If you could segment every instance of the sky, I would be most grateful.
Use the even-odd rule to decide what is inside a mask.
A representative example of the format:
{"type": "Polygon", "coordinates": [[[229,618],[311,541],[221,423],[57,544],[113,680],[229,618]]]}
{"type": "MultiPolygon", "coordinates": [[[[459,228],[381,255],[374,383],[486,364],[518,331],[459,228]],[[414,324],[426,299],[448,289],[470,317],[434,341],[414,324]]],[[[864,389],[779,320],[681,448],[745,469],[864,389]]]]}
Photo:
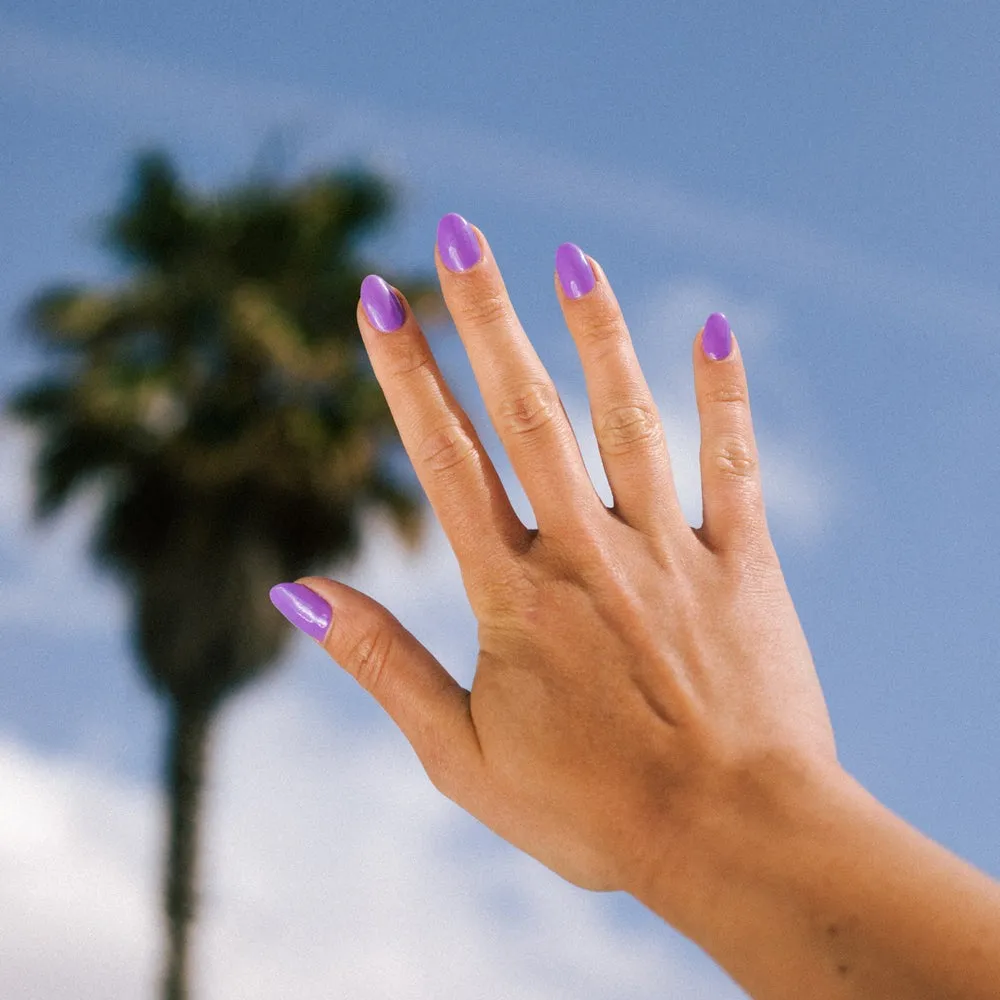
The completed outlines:
{"type": "MultiPolygon", "coordinates": [[[[997,495],[1000,491],[998,118],[1000,7],[992,2],[816,5],[730,2],[603,4],[332,3],[262,0],[249,9],[207,0],[158,6],[86,0],[0,0],[0,398],[47,364],[22,331],[19,310],[35,289],[58,280],[109,281],[116,272],[94,241],[98,221],[120,198],[133,154],[153,146],[169,150],[187,181],[207,191],[240,179],[261,162],[292,176],[357,163],[389,176],[400,192],[394,222],[365,247],[369,258],[388,274],[432,273],[436,220],[457,210],[487,234],[524,327],[557,384],[599,493],[611,503],[590,423],[581,369],[551,286],[555,247],[570,239],[601,262],[617,294],[664,422],[682,504],[691,524],[699,524],[698,434],[689,349],[699,326],[716,309],[732,320],[747,366],[769,524],[828,702],[843,766],[897,814],[994,877],[1000,877],[1000,666],[997,495]]],[[[624,894],[587,894],[517,852],[437,793],[391,721],[308,639],[296,636],[278,669],[227,707],[213,746],[194,981],[198,997],[505,998],[741,998],[745,994],[696,947],[624,894]]],[[[86,492],[52,525],[30,524],[32,437],[0,420],[0,993],[16,998],[150,997],[159,968],[158,890],[162,804],[157,781],[164,718],[131,661],[127,594],[89,563],[85,546],[101,497],[86,492]]],[[[466,685],[471,681],[477,633],[453,555],[432,513],[424,550],[408,555],[382,521],[368,521],[361,558],[328,573],[381,601],[466,685]]],[[[533,514],[488,421],[457,336],[434,338],[439,363],[480,432],[523,522],[534,527],[533,514]]]]}

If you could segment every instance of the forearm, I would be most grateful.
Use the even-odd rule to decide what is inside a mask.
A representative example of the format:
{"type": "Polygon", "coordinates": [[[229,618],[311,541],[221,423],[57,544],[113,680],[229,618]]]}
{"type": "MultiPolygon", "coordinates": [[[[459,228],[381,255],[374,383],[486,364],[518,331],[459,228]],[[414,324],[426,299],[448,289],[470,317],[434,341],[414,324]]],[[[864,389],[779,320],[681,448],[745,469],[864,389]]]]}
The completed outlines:
{"type": "Polygon", "coordinates": [[[707,819],[700,832],[708,874],[688,886],[677,872],[650,881],[635,895],[703,947],[756,1000],[861,1000],[996,1000],[1000,995],[1000,885],[905,823],[845,773],[821,779],[800,773],[790,781],[757,779],[733,795],[734,807],[707,819]]]}

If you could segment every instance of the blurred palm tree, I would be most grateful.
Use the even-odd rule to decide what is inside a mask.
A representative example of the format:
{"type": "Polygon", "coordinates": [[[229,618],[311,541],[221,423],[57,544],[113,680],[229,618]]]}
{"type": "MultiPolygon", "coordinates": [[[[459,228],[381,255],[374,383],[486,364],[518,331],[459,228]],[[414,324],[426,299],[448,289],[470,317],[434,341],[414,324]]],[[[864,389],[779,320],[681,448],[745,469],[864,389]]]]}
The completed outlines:
{"type": "MultiPolygon", "coordinates": [[[[208,734],[225,699],[272,666],[292,633],[268,600],[269,586],[355,558],[359,550],[359,521],[365,508],[382,507],[411,550],[421,543],[424,507],[381,463],[399,437],[357,331],[355,312],[361,278],[372,269],[360,256],[357,243],[392,211],[391,191],[384,181],[359,169],[333,172],[285,185],[260,177],[209,197],[184,187],[167,156],[151,152],[136,159],[129,191],[106,225],[103,242],[125,266],[123,279],[110,287],[51,287],[36,295],[28,309],[28,329],[55,353],[55,372],[21,389],[10,403],[13,413],[42,431],[36,461],[35,517],[48,519],[84,484],[101,482],[103,506],[91,544],[98,563],[122,576],[133,598],[133,644],[142,672],[170,710],[164,776],[169,805],[169,834],[163,887],[168,937],[162,997],[186,1000],[188,933],[194,913],[199,812],[208,734]]],[[[394,280],[428,325],[446,316],[435,280],[394,280]]]]}

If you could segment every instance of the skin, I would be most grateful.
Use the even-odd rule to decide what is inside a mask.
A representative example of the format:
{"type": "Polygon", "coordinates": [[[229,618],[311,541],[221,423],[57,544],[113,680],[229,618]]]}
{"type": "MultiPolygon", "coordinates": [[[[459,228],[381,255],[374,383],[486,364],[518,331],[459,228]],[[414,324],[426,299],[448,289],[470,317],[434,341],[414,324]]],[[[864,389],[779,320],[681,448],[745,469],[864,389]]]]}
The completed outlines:
{"type": "Polygon", "coordinates": [[[992,998],[1000,997],[1000,885],[915,831],[869,795],[841,766],[817,674],[767,527],[744,365],[736,338],[728,358],[711,361],[702,351],[700,330],[691,348],[701,429],[702,527],[687,525],[675,490],[664,432],[610,284],[595,260],[596,288],[576,301],[554,287],[582,363],[596,436],[615,504],[609,511],[593,487],[555,387],[520,325],[485,237],[474,227],[483,258],[465,273],[451,273],[434,252],[441,286],[491,419],[537,518],[537,530],[521,524],[468,416],[458,407],[408,306],[403,328],[387,335],[372,327],[359,301],[358,327],[416,473],[456,555],[479,630],[479,651],[472,689],[466,691],[386,608],[352,588],[318,576],[298,580],[328,600],[334,615],[322,645],[376,699],[406,735],[435,787],[501,836],[583,889],[627,891],[704,948],[755,998],[992,998]]]}

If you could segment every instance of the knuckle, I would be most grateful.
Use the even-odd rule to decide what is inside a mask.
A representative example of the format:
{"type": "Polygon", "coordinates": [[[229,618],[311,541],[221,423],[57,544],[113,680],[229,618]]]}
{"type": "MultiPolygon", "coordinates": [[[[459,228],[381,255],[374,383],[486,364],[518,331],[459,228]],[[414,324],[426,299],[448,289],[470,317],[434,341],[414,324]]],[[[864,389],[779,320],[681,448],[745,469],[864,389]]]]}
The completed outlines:
{"type": "Polygon", "coordinates": [[[421,747],[419,758],[421,764],[432,785],[439,793],[452,800],[456,791],[456,783],[450,759],[445,746],[438,740],[432,740],[421,747]]]}
{"type": "Polygon", "coordinates": [[[482,638],[491,628],[500,627],[502,623],[515,620],[521,608],[529,599],[533,599],[534,587],[530,578],[530,565],[526,561],[514,560],[507,561],[502,560],[491,564],[474,597],[470,594],[470,600],[474,600],[478,606],[473,608],[480,625],[480,647],[484,648],[482,638]]]}
{"type": "Polygon", "coordinates": [[[753,528],[744,533],[740,544],[729,546],[722,556],[729,575],[739,589],[765,594],[774,593],[773,582],[776,568],[780,571],[766,527],[755,523],[753,528]]]}
{"type": "Polygon", "coordinates": [[[444,472],[458,465],[475,454],[475,446],[468,432],[460,424],[450,424],[429,434],[423,441],[418,450],[418,460],[434,472],[444,472]]]}
{"type": "Polygon", "coordinates": [[[624,333],[623,322],[619,313],[601,304],[594,306],[594,311],[588,315],[585,322],[581,324],[580,329],[581,340],[590,345],[598,346],[603,345],[617,345],[623,338],[624,333]]]}
{"type": "Polygon", "coordinates": [[[626,452],[638,444],[657,438],[663,430],[657,414],[647,405],[628,404],[615,407],[604,415],[597,432],[599,442],[602,448],[612,454],[626,452]]]}
{"type": "Polygon", "coordinates": [[[611,556],[605,518],[579,512],[569,513],[560,533],[536,538],[535,558],[525,563],[525,575],[528,586],[518,597],[513,609],[513,617],[525,620],[525,614],[532,625],[537,627],[539,615],[547,608],[549,612],[566,613],[559,590],[565,586],[571,589],[592,587],[605,578],[611,556]]]}
{"type": "Polygon", "coordinates": [[[473,291],[464,300],[461,307],[463,316],[470,324],[477,326],[493,326],[507,321],[510,315],[509,304],[506,296],[496,291],[473,291]]]}
{"type": "Polygon", "coordinates": [[[546,382],[533,382],[519,387],[502,401],[498,411],[501,424],[504,429],[516,434],[536,432],[550,423],[559,411],[559,400],[554,386],[546,382]]]}
{"type": "Polygon", "coordinates": [[[737,405],[749,406],[749,397],[746,383],[741,379],[725,379],[707,388],[704,392],[703,401],[708,404],[737,405]]]}
{"type": "Polygon", "coordinates": [[[386,626],[376,625],[362,634],[349,651],[347,662],[357,682],[368,692],[376,697],[382,692],[388,676],[388,672],[395,645],[395,636],[386,626]]]}
{"type": "Polygon", "coordinates": [[[406,337],[402,337],[392,341],[392,348],[389,352],[389,364],[393,375],[397,377],[406,377],[427,367],[431,359],[430,353],[423,344],[406,337]]]}
{"type": "Polygon", "coordinates": [[[713,461],[716,471],[726,478],[742,480],[751,479],[756,475],[758,467],[758,458],[756,450],[752,442],[744,437],[734,436],[727,436],[715,442],[712,455],[713,461]]]}

